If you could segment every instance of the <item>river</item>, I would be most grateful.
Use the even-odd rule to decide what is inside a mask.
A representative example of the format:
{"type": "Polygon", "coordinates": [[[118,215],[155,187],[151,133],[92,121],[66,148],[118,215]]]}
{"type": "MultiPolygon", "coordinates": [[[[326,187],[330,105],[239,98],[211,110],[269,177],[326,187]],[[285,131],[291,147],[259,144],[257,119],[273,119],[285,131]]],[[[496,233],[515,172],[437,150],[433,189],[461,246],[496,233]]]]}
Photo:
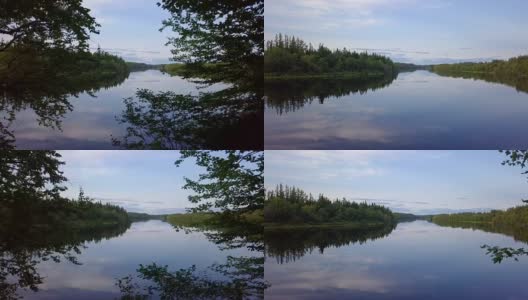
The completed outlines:
{"type": "Polygon", "coordinates": [[[524,283],[528,270],[528,257],[520,257],[518,262],[512,259],[506,260],[499,264],[494,264],[481,246],[485,244],[503,247],[528,247],[523,243],[505,235],[469,229],[442,227],[426,221],[416,221],[408,223],[400,223],[394,230],[387,228],[369,232],[353,230],[332,230],[324,232],[282,231],[265,233],[266,249],[265,278],[272,286],[266,290],[266,299],[430,299],[528,299],[528,286],[524,283]]]}
{"type": "Polygon", "coordinates": [[[351,80],[307,80],[266,82],[265,133],[265,149],[272,149],[414,149],[480,149],[509,149],[526,148],[528,140],[524,130],[524,121],[528,111],[528,95],[520,82],[515,86],[479,80],[441,76],[431,72],[422,70],[408,73],[400,73],[397,77],[365,81],[351,80]]]}
{"type": "MultiPolygon", "coordinates": [[[[102,235],[87,234],[83,237],[53,237],[32,238],[24,242],[3,238],[2,242],[8,244],[0,256],[0,260],[5,268],[0,268],[0,274],[32,274],[20,282],[14,275],[7,275],[8,285],[3,285],[4,281],[0,281],[0,287],[4,287],[3,293],[13,287],[17,290],[13,293],[27,299],[118,299],[124,295],[117,285],[117,280],[129,275],[139,282],[140,289],[149,286],[152,282],[137,280],[137,271],[140,265],[150,265],[155,263],[159,266],[168,266],[168,270],[172,272],[182,269],[187,269],[195,265],[198,274],[214,279],[225,280],[224,276],[213,272],[208,268],[215,264],[225,264],[229,256],[236,257],[251,257],[262,258],[262,253],[245,247],[228,247],[229,238],[222,237],[221,241],[212,239],[210,235],[213,231],[177,230],[168,223],[157,220],[132,223],[128,229],[108,232],[102,235]],[[35,283],[35,291],[30,290],[28,283],[35,283]],[[30,254],[36,265],[29,261],[26,254],[30,254]],[[26,287],[17,286],[17,282],[26,284],[26,287]],[[30,266],[34,267],[34,272],[24,272],[31,270],[30,266]],[[42,282],[38,283],[37,277],[41,278],[42,282]],[[60,261],[55,261],[55,256],[60,261]]],[[[148,299],[158,299],[158,292],[148,299]]],[[[0,298],[7,296],[0,291],[0,298]]]]}
{"type": "Polygon", "coordinates": [[[2,128],[7,128],[6,132],[10,133],[13,137],[11,142],[17,149],[66,149],[70,150],[79,149],[85,150],[94,149],[113,149],[120,148],[113,143],[113,139],[121,140],[126,134],[127,125],[118,122],[126,108],[124,99],[136,96],[137,89],[148,89],[154,92],[163,92],[172,91],[176,93],[185,95],[190,94],[197,95],[201,92],[216,91],[226,86],[219,84],[205,88],[201,86],[177,76],[171,76],[155,69],[138,72],[133,72],[126,78],[117,79],[102,86],[97,87],[95,91],[81,86],[63,86],[59,83],[47,83],[43,85],[33,84],[29,87],[22,85],[23,93],[16,90],[7,92],[0,100],[0,149],[2,145],[2,128]]]}

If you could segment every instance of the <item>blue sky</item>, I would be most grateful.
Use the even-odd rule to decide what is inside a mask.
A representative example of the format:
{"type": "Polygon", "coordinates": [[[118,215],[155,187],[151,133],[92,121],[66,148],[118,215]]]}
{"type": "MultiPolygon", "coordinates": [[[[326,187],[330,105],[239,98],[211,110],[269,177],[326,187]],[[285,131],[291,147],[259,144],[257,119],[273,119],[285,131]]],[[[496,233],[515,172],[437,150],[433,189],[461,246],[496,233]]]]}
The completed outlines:
{"type": "Polygon", "coordinates": [[[525,13],[528,9],[528,1],[519,0],[354,0],[265,0],[265,39],[273,38],[279,32],[300,37],[316,45],[322,43],[332,48],[358,48],[388,55],[397,61],[423,64],[489,60],[496,58],[507,58],[528,53],[528,41],[525,31],[528,26],[528,20],[525,13]]]}
{"type": "Polygon", "coordinates": [[[68,179],[67,185],[68,191],[64,192],[65,196],[77,198],[80,186],[84,189],[86,195],[106,202],[117,204],[130,211],[160,214],[176,212],[183,212],[185,208],[193,206],[186,198],[192,191],[182,189],[184,176],[196,179],[199,173],[203,172],[202,168],[195,165],[193,160],[189,159],[178,168],[173,164],[179,156],[179,151],[121,151],[59,151],[63,160],[66,164],[61,168],[68,179]]]}
{"type": "Polygon", "coordinates": [[[350,200],[371,202],[385,205],[396,211],[423,214],[468,211],[479,211],[493,209],[502,209],[522,204],[521,199],[528,198],[528,181],[520,168],[500,165],[506,156],[498,151],[265,151],[265,188],[273,188],[280,183],[296,186],[315,195],[322,193],[333,198],[344,197],[350,200]]]}
{"type": "Polygon", "coordinates": [[[120,55],[128,61],[151,63],[169,63],[169,59],[171,55],[169,46],[165,46],[168,37],[175,34],[170,29],[160,32],[162,20],[167,19],[170,15],[164,10],[157,6],[155,0],[83,0],[84,6],[91,9],[91,13],[100,25],[100,35],[91,35],[90,45],[92,49],[96,49],[98,45],[109,52],[120,55]]]}

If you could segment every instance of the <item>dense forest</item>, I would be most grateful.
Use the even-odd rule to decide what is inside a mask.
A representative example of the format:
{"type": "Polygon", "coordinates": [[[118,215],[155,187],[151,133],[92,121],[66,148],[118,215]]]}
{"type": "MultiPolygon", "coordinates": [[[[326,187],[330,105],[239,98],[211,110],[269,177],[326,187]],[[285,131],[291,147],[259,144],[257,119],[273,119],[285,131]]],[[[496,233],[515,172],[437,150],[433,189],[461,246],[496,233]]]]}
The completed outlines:
{"type": "Polygon", "coordinates": [[[333,201],[330,198],[320,195],[316,198],[295,187],[283,186],[282,184],[277,186],[275,190],[267,191],[264,213],[265,223],[295,224],[313,224],[336,223],[359,223],[371,225],[382,225],[395,223],[395,217],[389,209],[383,206],[373,204],[350,202],[345,199],[337,199],[333,201]]]}
{"type": "Polygon", "coordinates": [[[0,202],[0,224],[7,224],[20,222],[23,219],[26,226],[34,227],[40,230],[62,231],[71,230],[89,230],[103,228],[115,228],[129,225],[129,220],[127,212],[121,207],[109,204],[104,204],[84,195],[82,189],[77,199],[71,199],[63,198],[46,200],[41,198],[34,198],[25,196],[21,193],[18,198],[16,193],[14,196],[14,201],[6,201],[0,202]]]}
{"type": "Polygon", "coordinates": [[[0,53],[0,78],[6,87],[38,80],[48,77],[57,80],[71,81],[73,77],[78,82],[92,82],[92,86],[99,82],[112,81],[116,78],[120,78],[128,76],[129,70],[127,65],[123,59],[99,49],[95,52],[81,51],[73,52],[69,50],[57,49],[47,49],[38,51],[29,47],[23,46],[10,48],[0,53]]]}
{"type": "Polygon", "coordinates": [[[317,47],[307,43],[300,39],[292,36],[278,34],[274,40],[267,41],[264,57],[264,70],[266,78],[289,77],[328,77],[326,76],[334,77],[339,74],[339,77],[362,76],[391,76],[398,71],[395,65],[390,58],[376,54],[369,54],[365,52],[360,53],[346,49],[340,49],[332,50],[321,44],[317,47]]]}

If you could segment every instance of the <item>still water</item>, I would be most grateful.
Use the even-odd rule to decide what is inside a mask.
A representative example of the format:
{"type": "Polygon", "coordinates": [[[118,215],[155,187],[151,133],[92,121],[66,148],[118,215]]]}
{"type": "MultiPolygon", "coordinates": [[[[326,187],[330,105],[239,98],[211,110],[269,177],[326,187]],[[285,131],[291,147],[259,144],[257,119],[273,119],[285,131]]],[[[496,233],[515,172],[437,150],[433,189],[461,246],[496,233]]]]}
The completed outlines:
{"type": "Polygon", "coordinates": [[[442,76],[426,71],[416,71],[409,73],[400,73],[396,79],[383,79],[366,82],[339,80],[310,80],[291,82],[266,82],[265,137],[265,149],[503,149],[526,148],[528,144],[528,137],[525,133],[523,124],[528,111],[528,93],[522,91],[522,85],[515,86],[478,80],[442,76]]]}
{"type": "MultiPolygon", "coordinates": [[[[225,246],[226,240],[213,242],[206,236],[206,232],[187,232],[183,230],[176,231],[170,224],[156,220],[132,223],[129,228],[121,232],[107,233],[103,236],[87,236],[83,240],[91,240],[77,246],[78,252],[73,248],[63,246],[76,244],[66,237],[62,237],[63,241],[57,239],[49,240],[37,247],[38,242],[33,239],[24,245],[24,250],[20,246],[10,247],[11,252],[3,252],[0,258],[10,266],[17,269],[17,274],[24,274],[21,269],[26,268],[26,263],[20,263],[27,252],[38,262],[34,267],[37,275],[43,278],[42,283],[36,285],[37,289],[33,291],[28,288],[19,288],[15,293],[27,299],[119,299],[122,295],[116,285],[117,279],[130,275],[135,275],[140,264],[147,265],[154,263],[163,266],[167,265],[170,271],[185,269],[195,265],[197,270],[206,272],[212,264],[225,264],[228,256],[239,257],[243,256],[252,257],[263,257],[260,252],[251,251],[244,247],[234,248],[225,246]],[[18,257],[19,263],[12,264],[12,257],[18,257]],[[73,261],[66,259],[70,253],[74,257],[73,261]],[[53,261],[54,256],[60,258],[60,262],[53,261]],[[66,255],[64,248],[70,249],[66,255]]],[[[8,276],[8,282],[16,285],[17,279],[8,276]]],[[[10,286],[3,286],[1,281],[0,286],[7,290],[10,286]]],[[[220,275],[211,274],[212,277],[220,275]]],[[[11,270],[0,270],[2,272],[11,270]]]]}
{"type": "Polygon", "coordinates": [[[266,249],[265,278],[272,286],[266,290],[266,299],[482,299],[528,299],[528,287],[525,283],[525,279],[528,274],[528,257],[519,257],[520,261],[506,260],[499,264],[493,264],[492,260],[480,246],[484,244],[520,248],[528,245],[505,235],[469,229],[443,227],[424,221],[417,221],[409,223],[401,223],[393,230],[389,228],[364,232],[341,230],[330,232],[265,232],[266,249]]]}
{"type": "Polygon", "coordinates": [[[95,91],[87,91],[80,87],[74,87],[52,86],[32,86],[29,92],[26,87],[24,93],[9,93],[0,98],[0,129],[5,128],[13,135],[13,144],[19,149],[109,149],[116,148],[112,143],[112,138],[120,138],[126,134],[126,125],[118,123],[118,119],[125,109],[124,99],[135,96],[137,89],[147,89],[157,92],[173,91],[178,94],[190,94],[197,95],[201,92],[216,91],[224,85],[217,85],[205,88],[177,76],[172,77],[157,70],[149,70],[139,72],[132,72],[128,77],[113,81],[105,86],[97,87],[95,91]],[[14,116],[14,120],[9,119],[14,116]]]}

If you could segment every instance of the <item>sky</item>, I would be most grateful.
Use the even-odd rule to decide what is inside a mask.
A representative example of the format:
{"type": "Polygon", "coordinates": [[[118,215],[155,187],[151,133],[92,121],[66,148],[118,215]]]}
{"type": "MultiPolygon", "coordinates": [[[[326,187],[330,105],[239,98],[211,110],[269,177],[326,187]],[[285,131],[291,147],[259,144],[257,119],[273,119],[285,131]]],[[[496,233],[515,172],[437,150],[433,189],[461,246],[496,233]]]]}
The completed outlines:
{"type": "Polygon", "coordinates": [[[521,0],[335,0],[265,0],[265,37],[267,41],[279,33],[294,35],[316,45],[322,43],[331,48],[345,48],[379,53],[387,55],[396,61],[420,64],[450,63],[464,61],[486,61],[494,59],[504,59],[528,53],[528,41],[525,30],[528,26],[526,15],[528,8],[528,1],[521,0]]]}
{"type": "Polygon", "coordinates": [[[83,5],[91,10],[91,15],[95,17],[97,22],[102,26],[98,28],[100,35],[91,34],[90,46],[93,51],[99,46],[108,52],[119,55],[127,61],[157,64],[170,63],[169,58],[171,57],[170,46],[165,46],[168,37],[175,35],[169,28],[160,33],[159,30],[162,26],[162,20],[169,18],[170,14],[155,4],[159,1],[153,0],[83,0],[83,5]]]}
{"type": "Polygon", "coordinates": [[[505,159],[506,155],[497,151],[265,151],[265,187],[272,190],[278,183],[295,186],[315,195],[323,194],[332,198],[346,198],[352,201],[364,201],[384,205],[397,212],[420,214],[452,213],[467,211],[488,211],[492,209],[503,209],[522,204],[521,199],[528,198],[528,180],[519,167],[504,166],[500,163],[505,159]]]}
{"type": "Polygon", "coordinates": [[[162,214],[184,212],[184,209],[195,205],[186,200],[192,191],[182,189],[185,177],[195,179],[205,170],[195,165],[192,159],[186,160],[180,167],[176,167],[174,163],[180,155],[178,151],[127,151],[118,150],[114,151],[58,151],[62,156],[61,160],[65,162],[61,169],[69,181],[65,184],[68,189],[63,195],[72,198],[77,198],[81,186],[86,195],[106,203],[112,203],[123,207],[128,211],[155,214],[162,214]]]}

